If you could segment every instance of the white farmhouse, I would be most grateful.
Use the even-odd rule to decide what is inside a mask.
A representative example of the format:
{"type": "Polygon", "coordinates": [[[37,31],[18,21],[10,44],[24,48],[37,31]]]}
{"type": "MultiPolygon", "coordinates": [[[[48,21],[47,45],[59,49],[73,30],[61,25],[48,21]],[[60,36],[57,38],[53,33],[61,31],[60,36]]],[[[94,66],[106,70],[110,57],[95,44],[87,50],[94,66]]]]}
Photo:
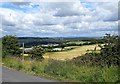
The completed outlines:
{"type": "Polygon", "coordinates": [[[63,49],[61,48],[54,48],[53,51],[61,51],[63,49]]]}

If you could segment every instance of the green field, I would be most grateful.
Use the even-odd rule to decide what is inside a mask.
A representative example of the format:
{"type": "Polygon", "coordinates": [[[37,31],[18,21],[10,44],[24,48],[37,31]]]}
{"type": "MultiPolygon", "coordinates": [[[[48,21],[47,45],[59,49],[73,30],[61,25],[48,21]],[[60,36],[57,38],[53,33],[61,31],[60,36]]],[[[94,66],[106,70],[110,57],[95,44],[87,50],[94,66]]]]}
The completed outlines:
{"type": "Polygon", "coordinates": [[[73,49],[74,47],[74,49],[66,51],[56,52],[48,52],[44,54],[44,58],[48,58],[58,60],[63,60],[72,59],[72,58],[80,56],[86,53],[88,49],[89,50],[93,50],[96,46],[98,50],[99,49],[101,49],[97,46],[99,45],[88,45],[84,46],[71,46],[73,49]]]}

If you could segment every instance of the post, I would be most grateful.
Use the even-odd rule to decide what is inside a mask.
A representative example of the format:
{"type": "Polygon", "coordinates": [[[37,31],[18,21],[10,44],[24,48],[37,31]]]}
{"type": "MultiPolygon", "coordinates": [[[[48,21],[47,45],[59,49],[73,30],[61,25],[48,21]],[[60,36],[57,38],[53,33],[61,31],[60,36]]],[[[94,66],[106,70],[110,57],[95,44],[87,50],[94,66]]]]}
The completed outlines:
{"type": "Polygon", "coordinates": [[[22,56],[23,54],[23,59],[22,59],[24,62],[24,42],[23,44],[23,52],[22,56]]]}

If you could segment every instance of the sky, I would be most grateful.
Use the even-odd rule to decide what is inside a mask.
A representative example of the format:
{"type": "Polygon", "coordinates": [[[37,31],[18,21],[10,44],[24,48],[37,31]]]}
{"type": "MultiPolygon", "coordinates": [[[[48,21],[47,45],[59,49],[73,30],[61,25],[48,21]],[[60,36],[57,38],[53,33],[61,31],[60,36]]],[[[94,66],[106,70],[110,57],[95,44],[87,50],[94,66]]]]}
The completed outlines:
{"type": "Polygon", "coordinates": [[[18,2],[1,2],[0,5],[0,15],[1,19],[0,23],[2,23],[2,24],[0,28],[0,32],[2,32],[2,36],[1,34],[0,37],[7,35],[16,35],[19,37],[100,37],[105,35],[105,33],[116,34],[118,33],[118,2],[82,2],[78,1],[76,2],[22,2],[24,3],[18,2]]]}

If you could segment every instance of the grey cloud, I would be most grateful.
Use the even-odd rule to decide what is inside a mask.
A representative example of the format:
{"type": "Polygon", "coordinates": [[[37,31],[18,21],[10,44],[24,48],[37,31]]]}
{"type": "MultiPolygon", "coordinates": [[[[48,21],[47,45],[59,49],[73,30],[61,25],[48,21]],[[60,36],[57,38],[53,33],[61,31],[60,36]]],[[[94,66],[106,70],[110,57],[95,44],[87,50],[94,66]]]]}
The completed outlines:
{"type": "Polygon", "coordinates": [[[8,2],[14,5],[19,6],[27,4],[29,2],[8,2]]]}

